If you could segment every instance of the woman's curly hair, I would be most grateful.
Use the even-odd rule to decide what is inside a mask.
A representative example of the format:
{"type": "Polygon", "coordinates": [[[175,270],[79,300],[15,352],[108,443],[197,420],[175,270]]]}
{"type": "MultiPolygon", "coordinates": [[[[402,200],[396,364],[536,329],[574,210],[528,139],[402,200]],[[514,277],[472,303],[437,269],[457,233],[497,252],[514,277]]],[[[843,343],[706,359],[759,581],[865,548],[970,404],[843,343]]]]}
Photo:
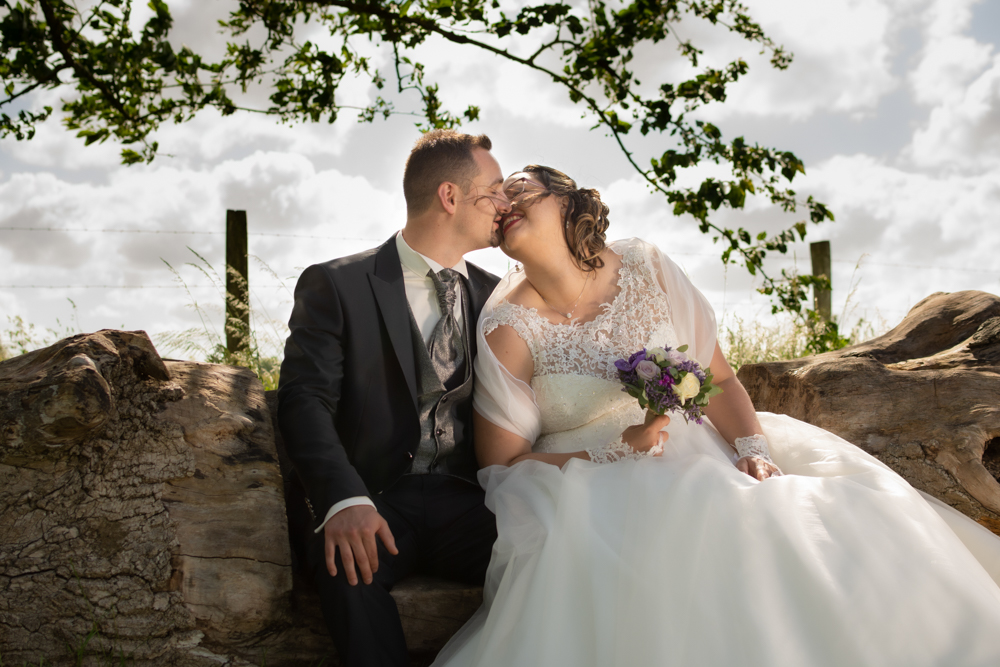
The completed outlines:
{"type": "Polygon", "coordinates": [[[567,198],[568,203],[564,218],[564,231],[567,244],[578,265],[586,271],[594,271],[604,266],[604,261],[599,257],[606,246],[606,231],[609,225],[609,208],[601,199],[598,190],[587,188],[578,188],[576,182],[561,171],[541,165],[528,165],[522,170],[533,175],[552,194],[567,198]]]}

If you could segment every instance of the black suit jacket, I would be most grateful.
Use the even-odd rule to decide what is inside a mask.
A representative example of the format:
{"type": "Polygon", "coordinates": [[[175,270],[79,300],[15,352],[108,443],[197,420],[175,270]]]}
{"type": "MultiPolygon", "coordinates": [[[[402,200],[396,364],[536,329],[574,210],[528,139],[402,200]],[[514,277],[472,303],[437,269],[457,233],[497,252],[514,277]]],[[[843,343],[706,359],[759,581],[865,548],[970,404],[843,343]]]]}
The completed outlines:
{"type": "MultiPolygon", "coordinates": [[[[307,268],[299,278],[280,375],[278,421],[284,441],[317,518],[321,520],[332,505],[346,498],[380,493],[408,471],[420,437],[417,406],[416,362],[401,265],[394,236],[378,248],[307,268]]],[[[499,278],[469,263],[466,285],[473,320],[466,323],[474,358],[476,350],[475,327],[482,308],[499,278]]],[[[463,417],[465,434],[472,434],[470,409],[463,417]]],[[[470,436],[464,445],[473,457],[470,436]]]]}

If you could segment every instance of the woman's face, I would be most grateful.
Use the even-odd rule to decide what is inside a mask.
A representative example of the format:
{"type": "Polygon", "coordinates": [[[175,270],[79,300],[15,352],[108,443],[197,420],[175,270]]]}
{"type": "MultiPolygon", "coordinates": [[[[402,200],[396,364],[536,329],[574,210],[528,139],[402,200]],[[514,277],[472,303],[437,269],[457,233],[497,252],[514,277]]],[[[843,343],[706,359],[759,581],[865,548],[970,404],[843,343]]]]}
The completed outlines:
{"type": "Polygon", "coordinates": [[[503,186],[505,194],[511,203],[511,212],[501,218],[501,249],[512,258],[518,259],[529,246],[544,247],[556,247],[552,243],[565,244],[563,233],[563,217],[566,206],[566,198],[554,196],[529,172],[519,172],[507,178],[503,186]]]}

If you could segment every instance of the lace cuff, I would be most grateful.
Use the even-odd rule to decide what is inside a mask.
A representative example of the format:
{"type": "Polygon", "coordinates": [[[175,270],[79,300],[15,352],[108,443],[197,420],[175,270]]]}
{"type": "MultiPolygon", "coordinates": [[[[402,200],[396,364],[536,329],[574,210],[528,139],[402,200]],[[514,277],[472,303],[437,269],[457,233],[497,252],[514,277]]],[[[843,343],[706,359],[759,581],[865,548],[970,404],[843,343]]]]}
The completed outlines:
{"type": "Polygon", "coordinates": [[[623,460],[639,460],[662,452],[662,447],[656,446],[645,452],[637,451],[624,441],[620,439],[605,446],[588,448],[584,450],[593,462],[601,464],[612,463],[623,460]]]}
{"type": "Polygon", "coordinates": [[[768,445],[766,437],[760,434],[756,434],[751,436],[737,438],[734,443],[739,458],[750,457],[754,457],[759,458],[773,464],[772,458],[770,458],[768,445]]]}

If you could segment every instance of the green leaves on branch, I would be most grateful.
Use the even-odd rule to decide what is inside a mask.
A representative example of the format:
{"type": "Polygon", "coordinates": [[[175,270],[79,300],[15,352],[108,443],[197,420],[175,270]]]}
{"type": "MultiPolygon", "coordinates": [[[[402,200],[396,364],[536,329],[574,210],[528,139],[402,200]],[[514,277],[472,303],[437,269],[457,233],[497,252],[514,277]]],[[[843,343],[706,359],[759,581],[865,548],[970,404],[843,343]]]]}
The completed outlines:
{"type": "MultiPolygon", "coordinates": [[[[823,205],[810,199],[801,202],[787,186],[805,167],[793,153],[725,139],[722,129],[698,117],[699,108],[727,101],[727,89],[750,71],[745,59],[704,67],[705,51],[677,33],[693,34],[692,23],[702,22],[737,37],[769,57],[772,67],[786,69],[791,57],[770,39],[738,0],[582,0],[528,4],[509,17],[496,0],[241,0],[220,27],[227,44],[223,56],[215,63],[169,40],[172,18],[164,0],[150,1],[151,16],[140,29],[132,18],[132,0],[98,0],[85,12],[68,0],[0,0],[0,74],[6,97],[0,101],[0,113],[16,108],[20,99],[37,90],[69,91],[62,104],[63,122],[87,143],[122,142],[124,163],[151,162],[159,148],[149,137],[165,122],[183,123],[208,107],[227,117],[240,110],[273,116],[283,121],[336,122],[349,110],[363,123],[395,114],[415,115],[420,129],[451,127],[480,117],[478,105],[459,111],[446,108],[439,82],[428,81],[418,53],[428,40],[455,45],[459,55],[480,51],[535,72],[560,90],[615,141],[625,157],[651,188],[662,193],[678,215],[691,214],[701,230],[723,244],[722,261],[742,263],[784,310],[802,293],[765,273],[763,263],[768,252],[782,252],[807,233],[804,220],[771,237],[716,224],[719,208],[742,209],[751,195],[763,196],[789,214],[805,207],[813,224],[834,218],[823,205]],[[677,60],[685,61],[691,72],[684,80],[641,83],[633,69],[635,55],[655,47],[658,59],[670,59],[670,44],[677,60]],[[680,172],[708,162],[724,166],[732,178],[705,178],[697,187],[678,187],[680,172]],[[342,104],[338,91],[345,78],[366,80],[374,98],[361,107],[342,104]],[[660,157],[636,154],[636,145],[646,150],[656,142],[660,157]],[[420,107],[397,109],[396,105],[417,98],[420,107]],[[389,58],[374,57],[378,46],[389,58]]],[[[0,134],[28,140],[52,109],[35,112],[22,109],[0,116],[0,134]]],[[[533,91],[528,83],[519,93],[529,99],[533,91]]]]}
{"type": "MultiPolygon", "coordinates": [[[[62,103],[63,122],[89,145],[113,138],[126,146],[122,153],[124,163],[151,161],[157,152],[156,143],[148,141],[148,134],[164,121],[184,122],[206,105],[227,99],[220,86],[204,86],[197,78],[203,72],[220,72],[220,67],[207,65],[187,48],[176,53],[167,38],[173,22],[165,2],[153,0],[148,5],[153,14],[137,36],[131,28],[131,2],[127,0],[101,0],[83,14],[74,4],[60,0],[24,0],[14,3],[4,0],[5,13],[0,20],[0,74],[7,97],[0,104],[4,107],[37,90],[74,89],[76,96],[62,103]]],[[[21,112],[16,121],[4,114],[0,128],[3,136],[30,139],[38,122],[45,120],[53,112],[47,107],[43,113],[21,112]]]]}

